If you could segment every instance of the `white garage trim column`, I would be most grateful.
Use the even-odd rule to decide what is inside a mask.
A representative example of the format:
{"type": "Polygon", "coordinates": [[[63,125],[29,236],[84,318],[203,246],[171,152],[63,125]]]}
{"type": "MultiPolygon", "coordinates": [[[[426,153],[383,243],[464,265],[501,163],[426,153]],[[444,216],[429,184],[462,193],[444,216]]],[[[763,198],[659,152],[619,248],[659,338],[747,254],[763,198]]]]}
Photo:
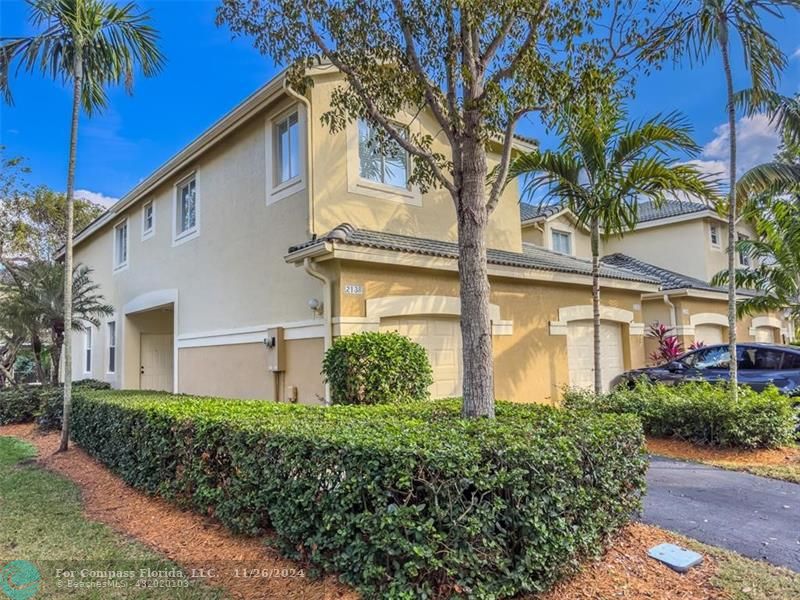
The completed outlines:
{"type": "Polygon", "coordinates": [[[690,325],[678,326],[676,329],[678,335],[689,336],[696,337],[695,327],[702,325],[715,325],[726,328],[728,327],[728,320],[727,316],[719,313],[698,313],[690,316],[690,325]]]}
{"type": "MultiPolygon", "coordinates": [[[[558,321],[550,321],[549,325],[550,335],[555,335],[566,336],[568,330],[567,325],[570,321],[587,320],[593,320],[593,309],[592,305],[577,305],[558,308],[558,321]]],[[[630,310],[600,305],[600,317],[601,321],[610,321],[622,323],[628,325],[629,329],[629,335],[644,335],[644,323],[634,322],[634,313],[630,310]]]]}
{"type": "Polygon", "coordinates": [[[756,338],[759,328],[773,328],[780,335],[785,333],[782,327],[782,322],[778,318],[771,316],[760,316],[752,319],[751,327],[749,329],[750,336],[756,338]]]}

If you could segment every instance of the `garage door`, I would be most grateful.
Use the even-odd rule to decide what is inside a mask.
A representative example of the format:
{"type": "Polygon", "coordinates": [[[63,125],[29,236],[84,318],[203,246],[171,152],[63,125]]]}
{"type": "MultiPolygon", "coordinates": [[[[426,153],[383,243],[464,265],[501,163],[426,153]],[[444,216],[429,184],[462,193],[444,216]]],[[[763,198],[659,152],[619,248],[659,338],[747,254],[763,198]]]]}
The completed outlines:
{"type": "Polygon", "coordinates": [[[755,341],[765,343],[775,343],[775,328],[771,327],[758,327],[755,331],[755,341]]]}
{"type": "MultiPolygon", "coordinates": [[[[569,378],[569,382],[571,386],[583,388],[593,388],[594,383],[593,366],[593,325],[591,320],[568,322],[567,335],[567,343],[569,378]]],[[[604,390],[608,390],[610,381],[617,375],[624,371],[621,326],[616,323],[601,322],[600,336],[601,340],[601,376],[604,390]]]]}
{"type": "Polygon", "coordinates": [[[708,324],[703,325],[697,325],[695,328],[695,341],[703,342],[706,346],[725,343],[723,328],[718,325],[708,324]]]}
{"type": "Polygon", "coordinates": [[[381,319],[380,331],[396,331],[423,346],[427,352],[432,366],[434,382],[430,389],[432,398],[442,398],[462,395],[462,351],[459,319],[451,317],[421,317],[413,318],[403,317],[381,319]]]}

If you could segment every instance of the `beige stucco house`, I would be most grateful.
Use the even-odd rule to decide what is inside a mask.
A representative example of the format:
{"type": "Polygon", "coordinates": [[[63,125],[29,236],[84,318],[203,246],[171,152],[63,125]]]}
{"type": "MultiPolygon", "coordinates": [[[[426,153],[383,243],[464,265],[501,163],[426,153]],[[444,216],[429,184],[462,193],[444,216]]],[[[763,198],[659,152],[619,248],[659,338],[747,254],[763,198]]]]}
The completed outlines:
{"type": "MultiPolygon", "coordinates": [[[[279,74],[161,166],[75,238],[75,260],[94,268],[94,278],[116,313],[99,327],[88,326],[74,341],[73,376],[106,379],[116,387],[312,403],[324,402],[326,391],[320,372],[322,355],[336,337],[359,331],[398,330],[425,346],[434,368],[433,397],[453,396],[461,393],[461,360],[455,211],[447,191],[421,191],[407,182],[412,163],[397,146],[375,152],[368,124],[356,122],[334,135],[320,121],[341,78],[333,69],[319,68],[310,72],[315,82],[304,96],[293,91],[279,74]]],[[[564,384],[587,385],[592,381],[590,268],[583,234],[563,211],[541,224],[545,236],[537,238],[521,214],[516,185],[509,186],[493,215],[488,238],[497,398],[518,401],[552,401],[564,384]],[[574,252],[549,245],[550,231],[572,227],[574,252]]],[[[620,371],[645,363],[645,307],[664,294],[658,276],[608,262],[602,266],[603,379],[607,382],[620,371]]],[[[442,154],[448,151],[443,136],[426,113],[395,115],[398,122],[412,130],[429,131],[442,154]]],[[[530,150],[532,141],[519,137],[516,150],[530,150]]]]}

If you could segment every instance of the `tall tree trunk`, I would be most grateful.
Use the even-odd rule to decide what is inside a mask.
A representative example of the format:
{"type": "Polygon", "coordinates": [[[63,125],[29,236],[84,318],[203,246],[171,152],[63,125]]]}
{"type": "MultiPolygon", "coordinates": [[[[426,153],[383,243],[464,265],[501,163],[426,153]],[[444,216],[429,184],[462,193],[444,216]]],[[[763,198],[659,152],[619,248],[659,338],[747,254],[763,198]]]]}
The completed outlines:
{"type": "Polygon", "coordinates": [[[53,385],[57,385],[59,381],[60,369],[60,363],[63,345],[65,340],[63,332],[57,332],[57,331],[52,334],[53,340],[53,344],[51,352],[51,382],[53,385]]]}
{"type": "Polygon", "coordinates": [[[47,375],[44,366],[42,354],[42,342],[40,336],[37,334],[32,334],[31,339],[31,345],[34,358],[34,362],[37,375],[37,378],[42,385],[45,385],[47,381],[47,375]]]}
{"type": "Polygon", "coordinates": [[[64,298],[64,343],[63,348],[65,361],[64,366],[64,390],[62,428],[59,452],[67,451],[69,442],[70,422],[72,399],[72,318],[73,258],[73,238],[74,186],[77,146],[77,139],[81,97],[82,93],[82,51],[79,43],[75,51],[73,70],[73,99],[70,138],[66,200],[66,216],[64,298]]]}
{"type": "Polygon", "coordinates": [[[591,223],[592,278],[592,298],[593,320],[593,351],[594,391],[596,395],[602,393],[602,377],[601,354],[600,331],[601,324],[600,315],[600,294],[599,271],[599,220],[595,217],[591,223]]]}
{"type": "MultiPolygon", "coordinates": [[[[488,169],[485,149],[480,139],[476,136],[470,138],[464,143],[462,156],[463,174],[460,197],[456,199],[457,205],[459,255],[458,259],[461,303],[461,327],[463,350],[463,395],[462,416],[466,418],[481,417],[494,417],[495,413],[490,305],[490,289],[488,277],[486,233],[488,226],[489,215],[486,204],[486,180],[488,169]]],[[[477,129],[477,121],[466,124],[477,129]]],[[[470,119],[468,112],[466,121],[470,119]]]]}
{"type": "Polygon", "coordinates": [[[734,101],[734,92],[729,53],[727,23],[723,19],[721,30],[720,42],[722,59],[726,82],[727,100],[727,110],[729,129],[729,150],[730,154],[729,169],[729,196],[728,229],[728,309],[729,344],[730,359],[729,368],[730,389],[732,398],[735,402],[738,398],[737,338],[736,331],[737,320],[736,309],[736,224],[737,219],[736,188],[736,119],[734,101]]]}

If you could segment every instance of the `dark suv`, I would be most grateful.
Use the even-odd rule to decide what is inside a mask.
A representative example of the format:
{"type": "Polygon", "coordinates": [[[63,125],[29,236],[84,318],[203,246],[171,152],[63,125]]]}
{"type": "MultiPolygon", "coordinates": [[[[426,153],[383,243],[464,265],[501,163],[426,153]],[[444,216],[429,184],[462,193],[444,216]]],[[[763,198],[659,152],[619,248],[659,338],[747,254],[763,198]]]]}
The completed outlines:
{"type": "MultiPolygon", "coordinates": [[[[762,390],[769,385],[774,385],[783,393],[790,396],[800,396],[800,348],[788,346],[754,343],[737,344],[737,356],[740,384],[749,386],[758,391],[762,390]]],[[[712,345],[688,352],[666,364],[629,371],[617,376],[611,383],[612,388],[622,385],[629,385],[644,376],[654,382],[673,384],[688,381],[700,381],[721,382],[729,380],[730,351],[727,345],[712,345]]]]}

